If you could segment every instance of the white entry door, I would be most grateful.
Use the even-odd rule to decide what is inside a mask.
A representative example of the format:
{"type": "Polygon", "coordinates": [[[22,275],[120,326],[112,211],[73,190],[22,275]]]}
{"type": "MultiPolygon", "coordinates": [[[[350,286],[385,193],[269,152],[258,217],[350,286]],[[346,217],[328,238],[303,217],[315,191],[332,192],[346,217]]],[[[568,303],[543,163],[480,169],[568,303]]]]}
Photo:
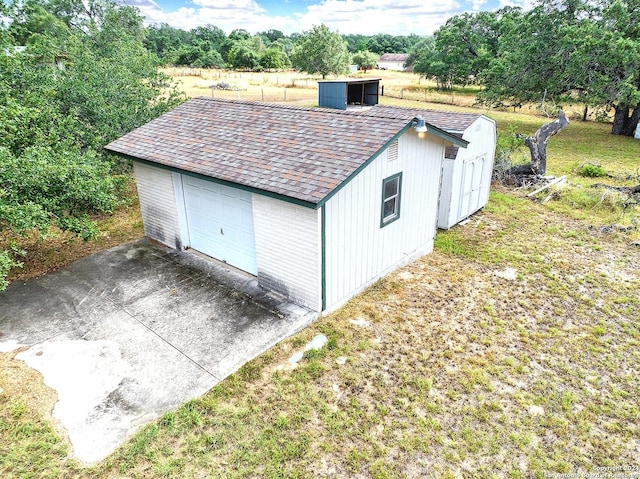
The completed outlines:
{"type": "Polygon", "coordinates": [[[187,224],[190,246],[194,249],[255,275],[257,274],[257,268],[253,222],[252,203],[252,196],[250,192],[183,175],[182,178],[187,224]]]}

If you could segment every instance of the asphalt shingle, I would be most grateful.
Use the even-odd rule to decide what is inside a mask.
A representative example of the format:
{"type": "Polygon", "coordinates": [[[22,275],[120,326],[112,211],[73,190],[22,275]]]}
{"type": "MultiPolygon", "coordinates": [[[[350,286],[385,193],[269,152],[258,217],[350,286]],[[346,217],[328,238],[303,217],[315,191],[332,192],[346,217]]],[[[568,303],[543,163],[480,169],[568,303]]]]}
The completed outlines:
{"type": "Polygon", "coordinates": [[[294,198],[315,204],[320,202],[419,114],[430,124],[443,128],[471,123],[465,114],[434,114],[432,124],[427,110],[411,110],[377,106],[371,109],[354,112],[320,108],[306,108],[277,104],[205,98],[197,98],[188,101],[169,112],[107,145],[108,151],[186,171],[294,198]]]}

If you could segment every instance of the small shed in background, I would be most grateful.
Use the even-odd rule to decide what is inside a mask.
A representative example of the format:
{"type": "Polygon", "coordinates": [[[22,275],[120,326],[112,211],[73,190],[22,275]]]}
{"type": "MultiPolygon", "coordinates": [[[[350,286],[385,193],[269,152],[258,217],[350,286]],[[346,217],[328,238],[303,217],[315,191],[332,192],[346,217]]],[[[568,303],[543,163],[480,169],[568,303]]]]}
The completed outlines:
{"type": "Polygon", "coordinates": [[[343,79],[337,80],[320,81],[318,84],[319,92],[319,106],[333,109],[346,110],[349,105],[366,106],[372,106],[378,104],[379,98],[379,87],[380,79],[343,79]]]}
{"type": "Polygon", "coordinates": [[[379,57],[377,64],[379,69],[391,70],[400,71],[406,71],[410,69],[405,65],[409,56],[408,54],[404,53],[385,53],[379,57]]]}
{"type": "Polygon", "coordinates": [[[460,130],[450,129],[446,130],[468,141],[468,147],[463,149],[453,145],[446,148],[443,164],[439,211],[438,212],[438,227],[442,229],[449,229],[485,206],[488,202],[492,177],[496,140],[496,131],[495,122],[483,115],[477,117],[472,123],[460,130]]]}

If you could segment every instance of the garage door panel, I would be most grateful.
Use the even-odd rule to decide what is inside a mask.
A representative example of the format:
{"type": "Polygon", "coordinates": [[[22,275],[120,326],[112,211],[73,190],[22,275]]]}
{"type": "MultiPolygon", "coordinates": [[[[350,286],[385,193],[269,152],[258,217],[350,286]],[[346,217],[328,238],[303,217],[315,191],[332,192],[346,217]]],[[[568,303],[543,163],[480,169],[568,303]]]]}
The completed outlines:
{"type": "Polygon", "coordinates": [[[253,274],[257,274],[251,193],[223,185],[183,176],[183,187],[187,224],[191,247],[208,255],[221,260],[253,274]]]}

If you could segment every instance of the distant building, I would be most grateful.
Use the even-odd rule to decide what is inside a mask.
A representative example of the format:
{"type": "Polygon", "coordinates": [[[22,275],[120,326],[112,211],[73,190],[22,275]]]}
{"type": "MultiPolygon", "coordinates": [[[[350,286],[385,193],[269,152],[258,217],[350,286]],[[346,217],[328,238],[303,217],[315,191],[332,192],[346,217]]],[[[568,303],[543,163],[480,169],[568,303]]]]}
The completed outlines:
{"type": "Polygon", "coordinates": [[[381,55],[377,63],[378,68],[381,69],[403,71],[407,71],[409,68],[405,68],[405,64],[408,58],[409,54],[399,53],[386,53],[381,55]]]}

